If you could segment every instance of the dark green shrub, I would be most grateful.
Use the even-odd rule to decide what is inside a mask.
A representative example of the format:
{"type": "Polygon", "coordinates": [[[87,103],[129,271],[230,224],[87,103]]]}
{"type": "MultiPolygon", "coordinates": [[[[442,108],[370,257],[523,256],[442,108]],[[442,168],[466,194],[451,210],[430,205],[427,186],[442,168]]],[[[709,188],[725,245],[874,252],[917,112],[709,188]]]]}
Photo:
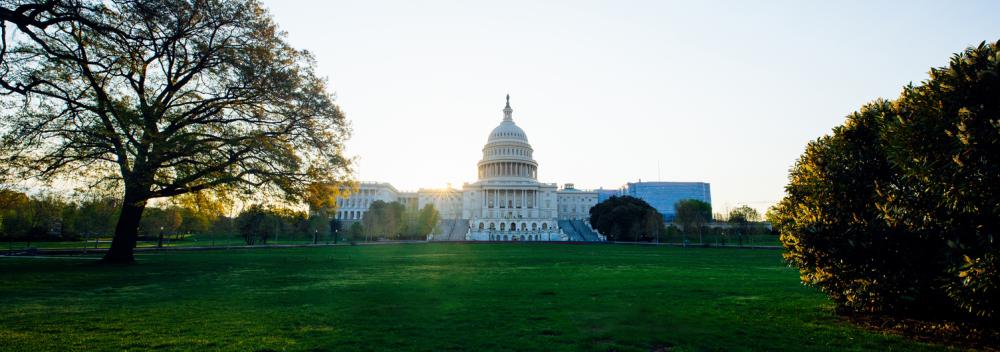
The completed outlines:
{"type": "Polygon", "coordinates": [[[878,206],[885,189],[892,188],[896,176],[887,159],[881,132],[885,123],[894,116],[891,102],[877,101],[864,106],[861,111],[848,116],[845,124],[834,129],[833,134],[811,142],[792,170],[786,196],[776,207],[772,221],[781,233],[781,240],[786,249],[785,259],[799,268],[803,282],[817,287],[826,293],[842,308],[861,312],[898,311],[919,306],[920,285],[926,281],[925,270],[907,270],[921,264],[922,258],[916,252],[925,252],[926,241],[908,235],[889,225],[878,206]]]}
{"type": "Polygon", "coordinates": [[[940,259],[947,272],[942,278],[948,294],[967,312],[984,317],[997,317],[996,287],[1000,286],[1000,272],[996,271],[998,250],[995,238],[1000,228],[1000,49],[998,42],[991,44],[983,43],[952,58],[948,67],[931,70],[929,79],[920,86],[907,86],[896,104],[899,116],[887,130],[891,147],[889,155],[900,174],[900,187],[891,190],[885,198],[887,219],[921,236],[936,237],[947,245],[941,250],[940,259]]]}
{"type": "Polygon", "coordinates": [[[590,224],[610,241],[655,241],[658,237],[658,232],[663,230],[664,223],[662,215],[646,202],[638,198],[627,196],[612,197],[596,205],[590,209],[590,224]]]}
{"type": "Polygon", "coordinates": [[[786,249],[785,259],[800,269],[802,280],[825,291],[840,307],[855,311],[893,313],[949,314],[959,311],[986,318],[997,318],[997,288],[1000,284],[995,237],[1000,226],[1000,54],[997,43],[979,45],[953,57],[949,66],[932,70],[930,79],[918,86],[908,85],[897,102],[877,101],[864,106],[830,134],[810,143],[791,171],[785,198],[776,206],[771,218],[786,249]]]}

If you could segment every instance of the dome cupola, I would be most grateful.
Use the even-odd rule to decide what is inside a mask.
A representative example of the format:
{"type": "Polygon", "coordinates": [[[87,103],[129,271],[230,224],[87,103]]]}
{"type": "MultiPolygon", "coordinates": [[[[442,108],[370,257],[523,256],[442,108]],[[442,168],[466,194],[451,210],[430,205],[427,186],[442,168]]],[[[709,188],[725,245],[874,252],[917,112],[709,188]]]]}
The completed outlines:
{"type": "Polygon", "coordinates": [[[533,151],[523,130],[515,124],[512,118],[512,109],[510,105],[510,97],[508,93],[505,109],[503,109],[504,117],[501,123],[491,131],[487,142],[483,149],[483,158],[479,163],[479,179],[498,178],[526,178],[535,180],[537,176],[537,164],[532,157],[533,151]]]}

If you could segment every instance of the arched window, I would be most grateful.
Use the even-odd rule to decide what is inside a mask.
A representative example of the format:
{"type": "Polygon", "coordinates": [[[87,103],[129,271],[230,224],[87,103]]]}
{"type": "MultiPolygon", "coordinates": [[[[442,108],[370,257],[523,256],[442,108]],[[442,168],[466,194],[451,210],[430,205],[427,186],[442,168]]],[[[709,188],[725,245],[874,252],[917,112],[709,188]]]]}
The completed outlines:
{"type": "Polygon", "coordinates": [[[522,223],[521,226],[521,230],[523,231],[527,231],[527,225],[526,223],[522,223]]]}
{"type": "Polygon", "coordinates": [[[492,230],[496,230],[495,223],[492,223],[492,221],[489,225],[489,230],[494,231],[492,230]]]}
{"type": "Polygon", "coordinates": [[[484,230],[484,226],[485,226],[483,222],[480,222],[479,225],[479,229],[480,231],[484,230]]]}
{"type": "Polygon", "coordinates": [[[548,229],[548,225],[547,223],[543,223],[542,225],[542,229],[543,231],[548,229]]]}
{"type": "Polygon", "coordinates": [[[537,231],[538,227],[538,224],[536,223],[532,223],[532,231],[537,231]]]}
{"type": "Polygon", "coordinates": [[[500,231],[505,231],[505,223],[501,223],[500,226],[500,231]]]}
{"type": "Polygon", "coordinates": [[[511,221],[510,226],[511,231],[515,231],[517,228],[515,223],[511,221]]]}

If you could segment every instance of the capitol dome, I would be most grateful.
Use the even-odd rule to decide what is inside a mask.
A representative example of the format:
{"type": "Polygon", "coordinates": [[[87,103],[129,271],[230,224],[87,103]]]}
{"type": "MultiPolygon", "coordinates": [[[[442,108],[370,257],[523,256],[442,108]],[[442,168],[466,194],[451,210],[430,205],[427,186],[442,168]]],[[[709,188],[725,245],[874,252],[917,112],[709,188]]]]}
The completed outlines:
{"type": "Polygon", "coordinates": [[[489,136],[488,142],[492,142],[502,140],[512,140],[521,141],[527,143],[528,141],[525,132],[512,121],[504,121],[494,129],[489,136]]]}
{"type": "Polygon", "coordinates": [[[506,106],[503,110],[504,116],[503,121],[491,131],[487,142],[483,149],[483,158],[478,164],[479,179],[507,178],[537,179],[537,164],[532,157],[533,151],[523,130],[514,123],[508,94],[506,106]]]}
{"type": "Polygon", "coordinates": [[[512,109],[510,108],[509,95],[507,97],[507,103],[504,109],[504,118],[500,125],[493,129],[488,138],[488,143],[503,140],[510,140],[528,143],[528,142],[525,132],[512,121],[512,109]]]}

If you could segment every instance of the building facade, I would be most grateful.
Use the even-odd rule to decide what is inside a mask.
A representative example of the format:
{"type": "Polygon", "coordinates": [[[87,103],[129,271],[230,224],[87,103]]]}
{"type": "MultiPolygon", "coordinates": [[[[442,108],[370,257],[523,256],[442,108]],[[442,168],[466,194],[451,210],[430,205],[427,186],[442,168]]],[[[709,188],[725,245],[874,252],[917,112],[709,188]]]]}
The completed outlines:
{"type": "Polygon", "coordinates": [[[681,200],[692,199],[701,201],[711,204],[711,199],[710,184],[701,182],[640,182],[628,183],[620,190],[620,195],[625,195],[639,198],[647,202],[663,215],[665,221],[672,222],[676,216],[675,204],[681,200]]]}
{"type": "Polygon", "coordinates": [[[557,192],[557,199],[558,207],[557,218],[560,220],[578,220],[589,221],[589,210],[598,203],[599,195],[596,191],[577,190],[573,183],[566,183],[563,188],[557,192]]]}
{"type": "Polygon", "coordinates": [[[558,224],[558,201],[556,184],[538,182],[537,177],[538,164],[533,158],[533,150],[524,131],[514,123],[508,95],[501,123],[491,131],[482,150],[482,159],[477,163],[478,177],[476,182],[463,184],[463,197],[462,218],[468,220],[469,229],[465,240],[490,241],[566,241],[569,237],[560,231],[558,224]]]}
{"type": "Polygon", "coordinates": [[[674,203],[684,199],[695,199],[711,203],[710,184],[699,182],[634,182],[617,189],[579,190],[570,182],[560,189],[555,183],[540,182],[537,178],[539,165],[533,158],[533,149],[524,131],[515,124],[508,94],[501,123],[491,131],[481,151],[482,155],[476,166],[478,178],[475,182],[463,184],[462,188],[420,189],[416,192],[400,192],[388,183],[362,182],[357,192],[338,200],[337,218],[346,221],[360,221],[373,201],[400,202],[408,209],[419,209],[432,204],[439,212],[445,228],[441,237],[451,240],[494,241],[536,241],[603,240],[602,236],[589,226],[589,210],[598,203],[614,196],[627,195],[643,199],[659,211],[667,222],[675,218],[674,203]]]}
{"type": "Polygon", "coordinates": [[[358,191],[338,201],[337,219],[356,222],[362,219],[370,204],[376,200],[401,202],[410,209],[433,205],[439,212],[447,227],[444,235],[452,240],[491,241],[564,241],[582,238],[602,239],[602,236],[570,236],[588,228],[589,210],[599,201],[597,192],[576,189],[570,182],[561,189],[554,183],[544,183],[537,180],[538,163],[533,159],[533,149],[524,131],[514,123],[508,95],[502,121],[490,133],[482,150],[482,157],[477,164],[477,181],[463,184],[462,189],[421,189],[416,192],[400,192],[387,183],[365,182],[360,184],[358,191]],[[570,235],[560,228],[560,223],[574,225],[570,235]]]}
{"type": "Polygon", "coordinates": [[[442,219],[459,219],[462,213],[463,199],[463,192],[459,190],[451,188],[449,184],[449,187],[445,189],[420,189],[417,193],[417,206],[419,210],[430,203],[439,213],[442,219]]]}
{"type": "Polygon", "coordinates": [[[350,194],[349,198],[341,198],[337,200],[337,210],[335,218],[339,220],[354,221],[360,221],[368,210],[371,203],[378,200],[385,202],[399,201],[400,197],[400,193],[390,183],[368,182],[361,182],[356,192],[350,194]]]}

